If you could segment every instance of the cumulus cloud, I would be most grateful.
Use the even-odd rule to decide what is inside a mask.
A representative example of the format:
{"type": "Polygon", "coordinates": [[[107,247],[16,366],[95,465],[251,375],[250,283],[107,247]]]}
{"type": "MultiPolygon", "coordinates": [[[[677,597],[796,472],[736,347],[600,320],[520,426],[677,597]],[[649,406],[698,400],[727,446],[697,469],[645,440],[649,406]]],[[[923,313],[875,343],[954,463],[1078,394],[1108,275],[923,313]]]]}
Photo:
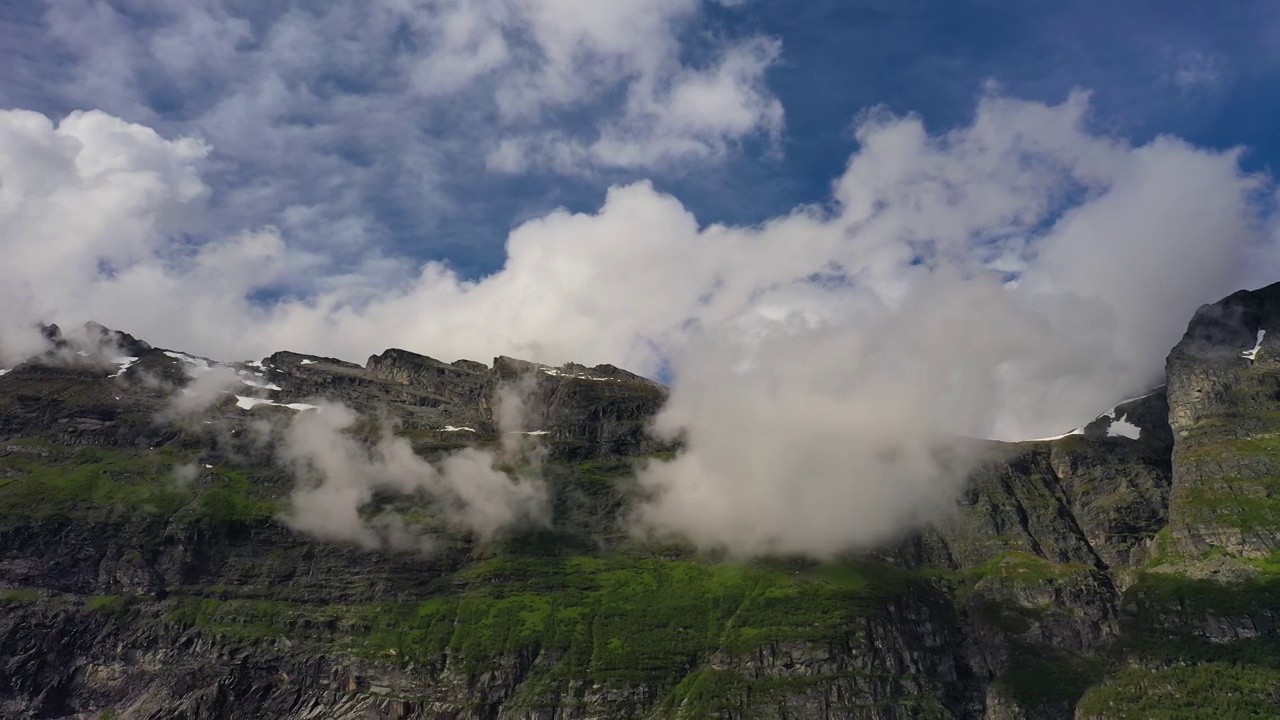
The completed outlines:
{"type": "Polygon", "coordinates": [[[0,87],[0,105],[11,107],[95,107],[175,136],[203,137],[215,150],[205,176],[220,191],[211,220],[221,232],[271,223],[324,254],[333,264],[366,276],[385,271],[390,261],[379,253],[389,242],[422,239],[466,210],[457,192],[485,181],[491,170],[584,173],[610,168],[653,169],[722,155],[737,142],[759,135],[776,135],[782,124],[781,107],[762,81],[777,52],[766,38],[705,32],[704,0],[484,0],[349,0],[265,5],[218,0],[68,0],[44,3],[42,32],[25,33],[9,61],[44,82],[0,87]]]}
{"type": "MultiPolygon", "coordinates": [[[[511,355],[551,364],[608,362],[652,375],[667,367],[676,379],[659,427],[685,430],[689,450],[674,462],[651,465],[642,478],[656,499],[637,516],[652,531],[690,534],[704,544],[824,554],[839,546],[875,542],[908,520],[930,512],[964,460],[954,436],[1016,438],[1052,435],[1081,424],[1121,398],[1158,381],[1164,356],[1197,306],[1236,289],[1242,278],[1278,275],[1276,241],[1264,222],[1276,205],[1271,179],[1243,173],[1236,151],[1205,150],[1169,137],[1136,146],[1090,128],[1086,93],[1053,105],[1009,99],[991,91],[980,100],[972,123],[941,135],[929,135],[921,118],[871,111],[859,119],[856,151],[825,201],[749,227],[700,224],[679,200],[643,182],[613,187],[596,213],[554,212],[520,225],[508,237],[506,264],[492,275],[467,280],[439,263],[427,263],[411,278],[375,286],[314,282],[314,259],[271,228],[192,247],[181,232],[201,217],[200,144],[161,137],[105,116],[93,118],[116,132],[73,133],[28,114],[0,113],[0,127],[19,126],[43,152],[7,166],[24,190],[0,204],[0,252],[43,233],[78,256],[65,267],[6,265],[6,323],[16,327],[33,319],[93,316],[159,343],[215,357],[261,356],[280,347],[355,359],[394,345],[448,358],[511,355]],[[99,187],[85,153],[138,180],[113,186],[117,202],[94,205],[99,187]],[[81,251],[112,257],[110,271],[79,258],[81,251]],[[50,211],[60,202],[88,209],[72,218],[50,211]],[[282,283],[293,289],[266,301],[263,292],[282,283]],[[127,236],[101,217],[130,225],[127,236]]],[[[333,488],[357,506],[377,488],[448,488],[445,470],[419,467],[393,442],[372,452],[335,445],[336,457],[309,460],[355,482],[333,488]],[[379,471],[349,471],[358,461],[379,471]]],[[[326,439],[347,428],[338,412],[323,419],[305,418],[326,439]]],[[[360,528],[355,517],[345,511],[315,526],[360,528]]]]}
{"type": "Polygon", "coordinates": [[[75,291],[87,278],[104,277],[172,251],[173,233],[198,227],[207,188],[198,176],[196,163],[208,150],[202,143],[190,139],[166,140],[148,128],[98,112],[74,112],[55,125],[42,114],[20,111],[5,111],[0,119],[0,217],[6,225],[0,242],[6,261],[0,271],[0,327],[6,340],[0,344],[0,355],[20,355],[40,346],[41,341],[31,321],[58,313],[53,297],[75,291]]]}

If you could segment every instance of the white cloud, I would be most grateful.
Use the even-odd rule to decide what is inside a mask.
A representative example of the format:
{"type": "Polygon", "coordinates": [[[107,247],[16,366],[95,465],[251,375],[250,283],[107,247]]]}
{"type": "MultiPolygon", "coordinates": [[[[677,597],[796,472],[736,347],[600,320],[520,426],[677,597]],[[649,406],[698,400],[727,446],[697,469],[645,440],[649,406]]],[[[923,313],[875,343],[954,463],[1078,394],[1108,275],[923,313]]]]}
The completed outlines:
{"type": "Polygon", "coordinates": [[[421,239],[458,212],[458,177],[483,185],[488,172],[546,171],[582,175],[604,168],[650,169],[718,157],[751,136],[776,136],[782,126],[782,109],[764,83],[764,70],[777,57],[777,44],[759,37],[714,37],[700,32],[706,0],[484,0],[384,0],[260,5],[218,0],[71,0],[47,3],[47,36],[26,56],[66,56],[72,60],[67,80],[45,86],[57,106],[94,107],[172,134],[204,138],[216,149],[205,178],[220,191],[214,219],[224,233],[252,225],[274,224],[347,267],[394,240],[421,239]]]}
{"type": "Polygon", "coordinates": [[[387,427],[371,446],[358,441],[349,432],[360,418],[355,412],[339,404],[324,403],[313,410],[293,416],[287,426],[280,449],[283,460],[298,480],[284,519],[292,528],[328,540],[353,542],[371,548],[386,545],[400,549],[429,547],[429,534],[424,528],[414,527],[393,511],[386,511],[371,521],[362,514],[378,492],[429,499],[441,510],[439,520],[452,529],[474,534],[482,543],[519,524],[545,524],[547,512],[546,487],[536,473],[513,477],[494,468],[500,460],[512,461],[519,454],[498,454],[473,448],[460,449],[434,465],[419,457],[406,439],[394,436],[387,427]]]}
{"type": "Polygon", "coordinates": [[[242,234],[192,251],[171,235],[200,216],[199,146],[100,118],[113,132],[67,132],[26,113],[0,113],[0,137],[28,134],[22,145],[40,149],[11,161],[5,175],[21,176],[0,210],[0,252],[17,251],[29,237],[48,236],[78,257],[84,247],[117,260],[115,273],[99,274],[91,263],[8,265],[1,271],[5,288],[24,287],[24,302],[5,304],[7,321],[95,318],[153,342],[214,357],[256,357],[281,348],[356,359],[395,345],[450,359],[508,354],[545,362],[608,362],[650,373],[669,359],[678,377],[661,425],[687,428],[691,451],[673,463],[654,465],[643,478],[664,497],[640,516],[648,529],[694,534],[702,543],[826,554],[843,545],[876,541],[935,504],[956,469],[938,448],[955,453],[953,434],[1043,437],[1074,427],[1157,378],[1164,356],[1197,306],[1238,288],[1245,258],[1280,257],[1259,216],[1274,209],[1267,182],[1241,173],[1236,152],[1213,152],[1163,137],[1138,148],[1089,130],[1086,95],[1077,94],[1058,106],[985,96],[971,125],[931,137],[918,118],[869,113],[858,129],[859,146],[825,206],[803,207],[754,227],[702,226],[678,200],[642,182],[614,188],[595,214],[553,212],[511,232],[504,268],[487,277],[466,281],[437,263],[382,288],[318,285],[306,296],[254,303],[252,292],[315,266],[273,230],[242,234]],[[93,158],[111,158],[116,175],[136,180],[113,186],[112,202],[102,201],[93,158]],[[995,259],[1022,272],[1015,285],[990,268],[995,259]],[[83,209],[77,214],[50,212],[56,201],[83,209]]]}

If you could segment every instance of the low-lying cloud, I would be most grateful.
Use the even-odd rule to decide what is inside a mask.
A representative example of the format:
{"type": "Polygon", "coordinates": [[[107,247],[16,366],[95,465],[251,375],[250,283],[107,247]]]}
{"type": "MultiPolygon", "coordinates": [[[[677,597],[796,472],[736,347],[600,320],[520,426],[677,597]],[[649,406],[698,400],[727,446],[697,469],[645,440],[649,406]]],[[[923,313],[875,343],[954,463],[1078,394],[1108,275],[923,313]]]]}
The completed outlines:
{"type": "MultiPolygon", "coordinates": [[[[0,295],[6,332],[42,318],[94,318],[159,343],[221,358],[259,356],[281,348],[356,359],[395,345],[450,359],[511,355],[550,364],[608,362],[648,374],[671,373],[672,395],[658,428],[685,431],[689,449],[673,462],[652,464],[641,477],[656,499],[636,514],[645,528],[741,551],[829,554],[839,547],[876,543],[947,500],[958,477],[956,436],[1015,439],[1057,434],[1090,419],[1123,397],[1159,381],[1162,361],[1196,307],[1244,286],[1280,278],[1273,180],[1241,171],[1238,151],[1207,150],[1164,136],[1138,147],[1089,127],[1087,95],[1078,92],[1057,106],[985,94],[970,125],[932,136],[919,118],[868,112],[856,130],[859,147],[825,201],[751,227],[702,225],[679,201],[644,182],[612,188],[597,213],[554,212],[513,229],[502,269],[470,280],[433,261],[408,282],[364,283],[352,278],[311,278],[312,259],[270,227],[194,246],[184,237],[206,193],[199,179],[202,144],[166,138],[100,113],[78,114],[56,126],[31,113],[0,113],[0,141],[18,131],[39,151],[1,161],[14,200],[0,204],[0,253],[38,256],[0,268],[0,295]],[[70,262],[58,263],[20,240],[36,235],[70,262]]],[[[517,515],[527,489],[493,470],[489,457],[460,455],[449,466],[425,464],[393,437],[368,449],[339,442],[354,419],[338,408],[299,417],[293,455],[324,491],[299,496],[300,527],[381,542],[378,531],[350,512],[382,488],[452,497],[476,490],[482,511],[464,521],[479,535],[517,515]]]]}
{"type": "Polygon", "coordinates": [[[212,407],[226,400],[229,393],[233,390],[243,386],[243,378],[234,368],[223,365],[213,365],[205,371],[190,376],[190,381],[183,387],[176,390],[170,401],[169,416],[179,420],[203,413],[212,407]]]}
{"type": "MultiPolygon", "coordinates": [[[[341,404],[321,403],[318,410],[299,413],[288,425],[277,451],[298,482],[283,520],[294,529],[325,540],[354,542],[364,547],[430,550],[437,528],[431,522],[443,523],[443,529],[472,536],[483,544],[514,528],[548,523],[547,490],[538,473],[538,459],[522,456],[520,444],[505,440],[507,436],[518,437],[508,424],[502,424],[504,441],[500,453],[472,447],[456,451],[433,464],[415,453],[409,441],[393,434],[391,427],[383,422],[372,441],[362,440],[353,433],[362,421],[361,415],[341,404]],[[368,511],[378,493],[423,501],[433,514],[432,521],[414,522],[391,509],[371,516],[368,511]],[[499,463],[520,466],[520,472],[500,470],[499,463]]],[[[502,414],[513,422],[520,422],[518,410],[502,414]]]]}

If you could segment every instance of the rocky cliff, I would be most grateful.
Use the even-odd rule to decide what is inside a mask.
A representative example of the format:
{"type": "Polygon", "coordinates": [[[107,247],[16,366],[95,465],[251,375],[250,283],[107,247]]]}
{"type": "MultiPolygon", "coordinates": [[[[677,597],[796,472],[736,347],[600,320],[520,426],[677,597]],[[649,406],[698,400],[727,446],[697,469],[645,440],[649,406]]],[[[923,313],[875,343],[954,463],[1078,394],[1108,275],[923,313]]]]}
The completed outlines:
{"type": "Polygon", "coordinates": [[[632,495],[632,463],[676,448],[655,443],[645,428],[666,398],[663,386],[610,366],[553,368],[508,358],[446,363],[399,349],[375,355],[364,365],[284,351],[254,362],[221,365],[92,325],[68,334],[50,327],[51,351],[0,375],[0,716],[20,718],[886,718],[1276,718],[1280,686],[1280,285],[1235,295],[1200,310],[1167,361],[1167,385],[1120,404],[1076,432],[1051,441],[982,444],[979,463],[948,518],[871,554],[822,564],[788,559],[720,564],[678,547],[640,544],[618,529],[632,495]],[[373,550],[307,539],[280,519],[292,484],[261,430],[328,400],[383,418],[424,457],[465,445],[498,446],[507,433],[524,433],[548,450],[542,476],[550,491],[551,523],[483,546],[464,534],[443,538],[428,553],[373,550]],[[235,385],[193,415],[174,414],[174,397],[194,394],[209,373],[221,373],[235,385]],[[510,413],[508,392],[517,392],[520,412],[510,413]]]}

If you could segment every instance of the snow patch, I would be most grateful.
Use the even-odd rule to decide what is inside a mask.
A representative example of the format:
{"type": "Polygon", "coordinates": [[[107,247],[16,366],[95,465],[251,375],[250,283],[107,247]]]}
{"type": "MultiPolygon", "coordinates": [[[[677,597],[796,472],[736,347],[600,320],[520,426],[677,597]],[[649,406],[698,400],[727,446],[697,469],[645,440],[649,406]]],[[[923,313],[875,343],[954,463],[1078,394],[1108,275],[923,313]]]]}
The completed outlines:
{"type": "Polygon", "coordinates": [[[210,372],[212,369],[210,362],[204,359],[195,357],[178,352],[168,351],[164,351],[165,355],[183,362],[192,366],[190,372],[192,375],[210,372]]]}
{"type": "Polygon", "coordinates": [[[446,432],[457,432],[461,431],[470,432],[477,432],[473,429],[468,427],[456,427],[449,425],[441,429],[441,431],[446,432]]]}
{"type": "Polygon", "coordinates": [[[0,376],[3,376],[7,374],[13,370],[11,369],[0,369],[0,376]]]}
{"type": "Polygon", "coordinates": [[[250,410],[259,405],[274,405],[274,403],[267,399],[240,396],[236,395],[237,405],[240,409],[250,410]]]}
{"type": "Polygon", "coordinates": [[[257,361],[248,362],[244,364],[248,367],[252,367],[256,368],[260,370],[266,370],[269,366],[265,365],[263,360],[255,360],[257,361]]]}
{"type": "Polygon", "coordinates": [[[1116,408],[1112,408],[1111,410],[1098,416],[1095,420],[1106,418],[1110,420],[1107,431],[1107,437],[1122,437],[1135,440],[1141,439],[1141,428],[1135,425],[1127,420],[1127,414],[1117,414],[1116,408]]]}
{"type": "Polygon", "coordinates": [[[301,412],[301,411],[314,410],[319,411],[321,407],[303,403],[287,403],[280,406],[301,412]]]}
{"type": "Polygon", "coordinates": [[[1107,434],[1111,437],[1124,437],[1129,439],[1138,440],[1141,436],[1141,428],[1128,421],[1126,416],[1113,417],[1110,425],[1109,425],[1107,434]]]}
{"type": "MultiPolygon", "coordinates": [[[[1132,402],[1146,398],[1161,392],[1165,386],[1161,385],[1145,394],[1123,400],[1110,410],[1097,416],[1093,422],[1105,417],[1111,420],[1106,434],[1110,437],[1123,437],[1136,440],[1140,439],[1141,428],[1127,420],[1127,413],[1117,416],[1117,408],[1132,402]]],[[[1014,442],[1041,442],[1061,439],[1073,435],[1083,435],[1087,425],[1056,436],[1016,441],[1014,442]]]]}
{"type": "Polygon", "coordinates": [[[246,385],[252,387],[261,388],[273,391],[278,391],[283,389],[279,386],[270,382],[262,382],[259,380],[246,375],[241,375],[241,382],[246,385]]]}
{"type": "Polygon", "coordinates": [[[514,431],[508,434],[519,434],[537,436],[545,435],[549,434],[549,431],[541,430],[537,431],[514,431]]]}
{"type": "Polygon", "coordinates": [[[81,357],[85,357],[89,356],[90,353],[86,351],[77,351],[76,354],[81,357]]]}
{"type": "Polygon", "coordinates": [[[1251,349],[1242,353],[1242,357],[1251,361],[1251,362],[1256,360],[1257,355],[1261,349],[1263,341],[1267,331],[1264,329],[1260,329],[1257,333],[1255,346],[1251,349]]]}
{"type": "Polygon", "coordinates": [[[316,361],[308,359],[302,359],[300,362],[301,365],[307,365],[314,364],[317,362],[316,361]]]}
{"type": "Polygon", "coordinates": [[[260,405],[283,407],[296,411],[319,410],[318,406],[302,403],[277,403],[267,399],[247,397],[236,395],[237,407],[246,410],[251,410],[260,405]]]}
{"type": "Polygon", "coordinates": [[[1035,442],[1050,441],[1064,438],[1073,435],[1083,435],[1084,431],[1084,427],[1079,427],[1061,435],[1049,437],[1032,439],[1021,441],[1022,442],[1035,442]]]}
{"type": "Polygon", "coordinates": [[[113,363],[119,366],[118,372],[108,376],[112,378],[119,377],[131,367],[138,362],[139,358],[135,357],[120,357],[111,359],[113,363]]]}
{"type": "Polygon", "coordinates": [[[1162,385],[1157,386],[1148,392],[1142,395],[1125,399],[1115,405],[1118,407],[1142,399],[1155,395],[1165,389],[1166,385],[1162,384],[1162,385]]]}
{"type": "Polygon", "coordinates": [[[542,366],[540,368],[541,372],[554,377],[558,377],[589,380],[594,381],[603,381],[620,382],[621,380],[617,378],[600,377],[590,376],[583,373],[568,373],[556,368],[542,366]]]}

